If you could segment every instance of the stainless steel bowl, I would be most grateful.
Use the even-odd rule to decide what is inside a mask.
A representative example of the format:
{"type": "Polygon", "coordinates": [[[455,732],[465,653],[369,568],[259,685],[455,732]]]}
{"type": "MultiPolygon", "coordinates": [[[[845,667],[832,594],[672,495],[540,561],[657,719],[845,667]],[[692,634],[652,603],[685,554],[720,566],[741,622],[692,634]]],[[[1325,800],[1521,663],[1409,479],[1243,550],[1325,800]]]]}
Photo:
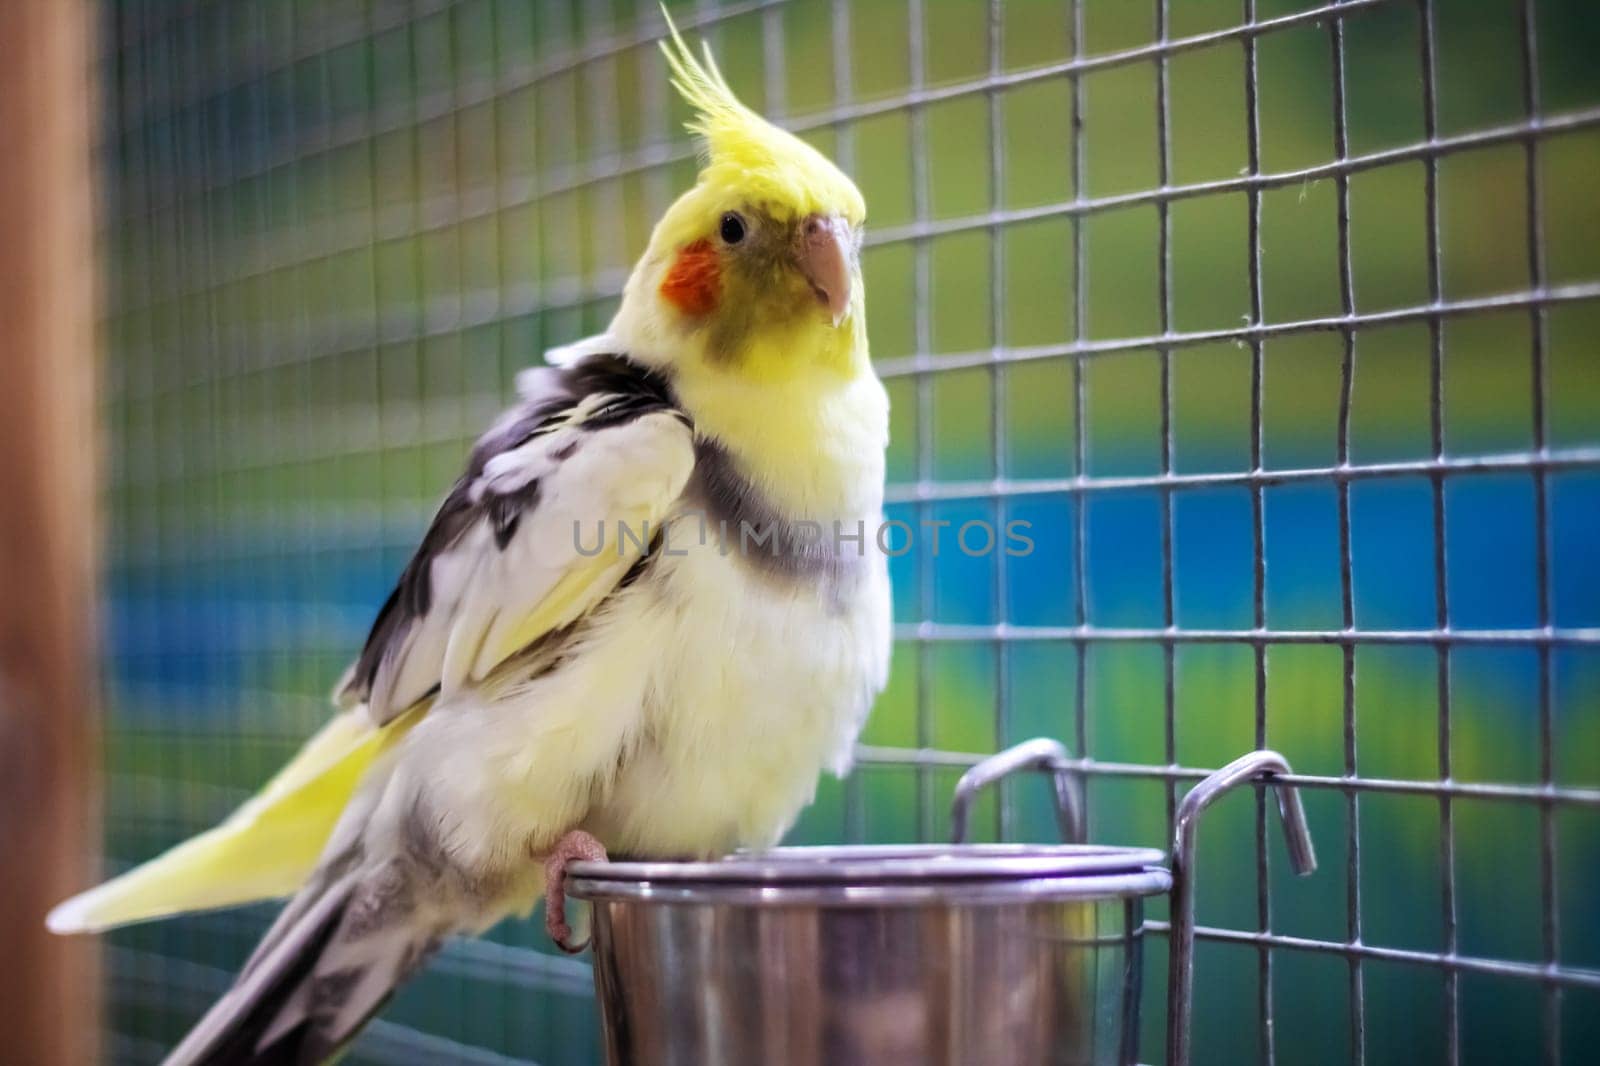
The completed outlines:
{"type": "Polygon", "coordinates": [[[594,903],[595,964],[610,1063],[649,1066],[765,1063],[774,1066],[840,1066],[870,1063],[1122,1063],[1132,1039],[1126,1004],[1137,1002],[1143,897],[1170,890],[1162,853],[1146,849],[950,845],[946,846],[790,848],[716,863],[598,863],[574,871],[568,892],[594,903]]]}
{"type": "MultiPolygon", "coordinates": [[[[881,1064],[1120,1064],[1136,1062],[1144,898],[1175,888],[1163,853],[1152,849],[1082,845],[961,844],[785,848],[711,862],[577,863],[570,869],[567,894],[593,903],[594,964],[608,1062],[614,1066],[877,1066],[881,1064]]],[[[973,792],[1015,769],[1040,766],[1057,772],[1061,822],[1067,832],[1081,825],[1075,791],[1066,778],[1065,753],[1053,741],[1035,741],[981,763],[959,784],[952,822],[961,834],[973,792]]]]}

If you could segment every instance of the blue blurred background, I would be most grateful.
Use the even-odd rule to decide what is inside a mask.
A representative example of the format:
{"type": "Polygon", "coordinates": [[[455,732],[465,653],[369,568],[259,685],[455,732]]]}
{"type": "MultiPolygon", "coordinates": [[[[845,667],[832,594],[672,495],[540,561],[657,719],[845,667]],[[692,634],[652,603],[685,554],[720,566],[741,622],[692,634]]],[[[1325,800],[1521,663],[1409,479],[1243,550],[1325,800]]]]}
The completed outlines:
{"type": "MultiPolygon", "coordinates": [[[[1345,335],[1309,324],[1343,314],[1331,18],[1311,2],[1258,0],[1259,33],[1239,34],[1240,3],[1180,0],[1164,15],[1169,38],[1198,38],[1167,61],[1170,154],[1159,152],[1156,3],[809,2],[670,5],[712,43],[733,87],[843,162],[867,195],[872,235],[863,256],[872,343],[894,402],[890,518],[1031,522],[1036,551],[1003,564],[919,546],[894,562],[898,640],[891,685],[862,737],[869,756],[849,782],[825,781],[791,841],[940,839],[960,756],[1048,733],[1096,762],[1213,768],[1265,739],[1305,774],[1526,786],[1514,799],[1311,788],[1305,796],[1324,868],[1298,882],[1269,837],[1271,933],[1317,941],[1383,948],[1560,966],[1564,988],[1467,969],[1458,978],[1462,1062],[1550,1061],[1546,1029],[1560,1034],[1560,1061],[1585,1062],[1600,1030],[1600,387],[1600,18],[1581,0],[1535,4],[1536,63],[1525,81],[1523,7],[1514,0],[1352,3],[1342,20],[1353,309],[1378,318],[1353,329],[1347,457],[1339,451],[1345,335]],[[1153,477],[1251,471],[1253,366],[1260,366],[1259,467],[1276,472],[1398,464],[1408,472],[1347,482],[1354,629],[1431,633],[1439,627],[1433,458],[1489,461],[1440,479],[1448,627],[1521,634],[1505,641],[1354,640],[1351,701],[1339,643],[1264,640],[1262,691],[1249,629],[1324,633],[1344,628],[1338,481],[1325,475],[1159,488],[1153,477]],[[1252,319],[1246,42],[1256,55],[1260,173],[1260,245],[1261,350],[1234,334],[1252,319]],[[1172,644],[1172,750],[1163,641],[1073,637],[1166,628],[1163,495],[1170,497],[1173,628],[1193,633],[1172,644]],[[1265,571],[1256,619],[1254,486],[1260,491],[1265,571]],[[1436,86],[1430,117],[1421,57],[1430,9],[1436,86]],[[1430,282],[1429,180],[1437,190],[1437,293],[1430,282]],[[906,749],[953,753],[948,766],[905,765],[906,749]],[[1540,218],[1542,279],[1529,268],[1531,217],[1540,218]],[[1524,137],[1530,80],[1546,131],[1524,137]],[[1160,211],[1161,182],[1193,189],[1160,211]],[[1165,288],[1158,255],[1163,224],[1171,239],[1165,288]],[[1540,806],[1537,785],[1578,794],[1540,806]],[[1442,671],[1451,727],[1440,750],[1442,671]],[[1454,944],[1441,900],[1454,883],[1454,944]],[[1027,490],[996,496],[996,476],[1027,490]]],[[[331,688],[472,441],[543,349],[604,327],[652,221],[696,170],[653,40],[662,25],[652,2],[124,1],[104,4],[103,242],[108,303],[107,846],[112,869],[145,858],[231,810],[325,717],[331,688]]],[[[596,1062],[595,1018],[585,964],[550,955],[535,924],[508,922],[483,943],[451,945],[353,1053],[357,1061],[596,1062]]],[[[1278,947],[1270,952],[1276,1060],[1289,1063],[1446,1061],[1450,994],[1444,968],[1405,962],[1278,947]],[[1363,992],[1365,1041],[1352,1047],[1352,987],[1363,992]]],[[[256,909],[136,928],[111,938],[111,1050],[117,1061],[154,1061],[224,983],[272,913],[256,909]]],[[[1255,945],[1210,941],[1199,950],[1196,1061],[1262,1061],[1262,954],[1255,945]]],[[[1210,816],[1202,845],[1201,924],[1258,931],[1256,807],[1236,796],[1210,816]]],[[[1165,846],[1170,789],[1159,776],[1094,775],[1088,780],[1092,840],[1165,846]]],[[[1018,786],[977,820],[988,836],[1049,837],[1044,788],[1018,786]]],[[[1142,1059],[1159,1061],[1165,942],[1149,942],[1142,1059]]]]}

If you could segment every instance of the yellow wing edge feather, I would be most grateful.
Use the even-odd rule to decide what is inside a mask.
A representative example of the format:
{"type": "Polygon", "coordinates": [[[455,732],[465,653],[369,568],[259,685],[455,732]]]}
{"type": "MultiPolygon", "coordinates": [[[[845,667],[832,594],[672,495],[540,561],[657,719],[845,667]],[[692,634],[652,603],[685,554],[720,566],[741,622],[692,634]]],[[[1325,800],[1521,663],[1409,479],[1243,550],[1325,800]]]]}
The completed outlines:
{"type": "Polygon", "coordinates": [[[374,730],[361,710],[339,714],[307,741],[293,760],[223,822],[127,872],[56,906],[45,919],[49,929],[57,933],[89,933],[182,913],[228,907],[293,894],[314,869],[342,811],[374,760],[407,733],[432,703],[425,700],[383,728],[374,730]]]}

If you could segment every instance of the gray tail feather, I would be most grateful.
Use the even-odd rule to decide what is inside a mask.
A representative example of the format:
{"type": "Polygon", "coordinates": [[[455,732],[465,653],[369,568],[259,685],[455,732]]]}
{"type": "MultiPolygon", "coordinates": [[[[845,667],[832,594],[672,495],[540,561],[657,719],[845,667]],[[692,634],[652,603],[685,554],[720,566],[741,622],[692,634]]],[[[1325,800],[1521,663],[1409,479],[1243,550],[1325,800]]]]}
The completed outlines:
{"type": "Polygon", "coordinates": [[[437,938],[405,921],[397,906],[408,893],[396,891],[394,869],[363,877],[353,871],[335,880],[318,879],[296,896],[276,921],[229,991],[215,1004],[163,1062],[167,1066],[315,1066],[335,1056],[388,1000],[397,986],[437,947],[437,938]],[[373,923],[375,905],[386,920],[373,923]]]}

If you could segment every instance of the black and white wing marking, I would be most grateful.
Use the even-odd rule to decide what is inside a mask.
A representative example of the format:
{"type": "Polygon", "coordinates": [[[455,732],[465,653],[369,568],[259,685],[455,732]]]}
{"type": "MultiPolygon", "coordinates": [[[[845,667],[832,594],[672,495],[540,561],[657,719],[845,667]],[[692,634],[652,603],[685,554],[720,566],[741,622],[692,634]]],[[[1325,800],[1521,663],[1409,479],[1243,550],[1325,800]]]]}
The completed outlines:
{"type": "Polygon", "coordinates": [[[375,622],[363,651],[342,682],[337,698],[346,706],[364,702],[374,723],[383,724],[437,690],[447,696],[466,682],[483,680],[497,665],[546,634],[571,624],[609,595],[644,550],[617,530],[656,529],[682,491],[694,465],[691,426],[662,378],[617,355],[592,355],[566,368],[539,368],[518,380],[525,399],[481,438],[375,622]],[[594,553],[596,523],[606,530],[604,546],[594,553]]]}

